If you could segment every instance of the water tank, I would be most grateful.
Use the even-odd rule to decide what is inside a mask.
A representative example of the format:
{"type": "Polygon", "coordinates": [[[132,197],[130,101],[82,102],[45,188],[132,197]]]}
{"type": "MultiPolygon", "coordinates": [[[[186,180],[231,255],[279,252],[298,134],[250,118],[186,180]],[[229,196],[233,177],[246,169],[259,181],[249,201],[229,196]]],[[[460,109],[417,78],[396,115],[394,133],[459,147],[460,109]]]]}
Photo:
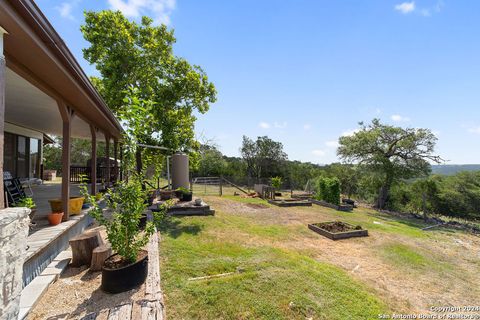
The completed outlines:
{"type": "Polygon", "coordinates": [[[176,189],[180,187],[190,189],[189,172],[189,159],[187,155],[183,153],[176,153],[171,156],[171,160],[172,170],[171,174],[172,178],[172,189],[176,189]]]}

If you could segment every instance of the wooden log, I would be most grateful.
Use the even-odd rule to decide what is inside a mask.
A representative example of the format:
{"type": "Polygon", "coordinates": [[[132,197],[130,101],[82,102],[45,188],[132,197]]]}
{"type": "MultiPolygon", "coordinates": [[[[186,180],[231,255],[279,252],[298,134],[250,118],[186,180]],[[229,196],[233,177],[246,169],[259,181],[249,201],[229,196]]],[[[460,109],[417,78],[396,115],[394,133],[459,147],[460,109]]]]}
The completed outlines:
{"type": "Polygon", "coordinates": [[[92,258],[92,253],[95,248],[103,244],[100,234],[97,232],[86,232],[82,234],[71,239],[69,242],[72,249],[72,260],[71,265],[74,267],[78,267],[84,265],[90,265],[92,258]]]}
{"type": "Polygon", "coordinates": [[[106,244],[96,247],[92,252],[92,257],[90,266],[90,270],[93,271],[100,271],[102,268],[104,262],[108,257],[112,255],[112,250],[110,245],[106,244]]]}
{"type": "Polygon", "coordinates": [[[117,306],[110,310],[110,314],[109,315],[108,320],[129,320],[133,318],[131,318],[132,312],[132,303],[128,303],[126,304],[117,306]]]}

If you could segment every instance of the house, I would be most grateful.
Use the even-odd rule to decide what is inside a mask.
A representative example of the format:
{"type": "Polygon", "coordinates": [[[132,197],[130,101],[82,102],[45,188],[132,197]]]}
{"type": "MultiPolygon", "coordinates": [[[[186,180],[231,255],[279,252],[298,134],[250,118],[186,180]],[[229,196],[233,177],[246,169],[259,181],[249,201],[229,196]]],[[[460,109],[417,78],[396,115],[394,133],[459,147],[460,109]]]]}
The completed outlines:
{"type": "MultiPolygon", "coordinates": [[[[70,194],[70,138],[83,138],[92,140],[92,175],[96,176],[96,142],[103,139],[106,143],[108,160],[112,147],[116,159],[118,145],[122,132],[122,128],[63,41],[33,0],[1,0],[0,5],[0,180],[0,194],[4,196],[3,183],[3,169],[20,178],[39,178],[42,165],[42,150],[46,134],[63,136],[62,155],[62,175],[61,197],[63,201],[64,220],[69,220],[68,201],[70,194]]],[[[0,210],[0,241],[3,245],[0,256],[1,286],[3,305],[0,301],[0,318],[10,318],[15,311],[19,286],[18,281],[18,267],[7,268],[8,261],[23,261],[23,253],[18,247],[24,239],[11,240],[24,234],[23,230],[9,234],[13,229],[5,226],[12,225],[26,214],[12,208],[0,210]],[[19,259],[13,260],[11,255],[6,257],[7,253],[17,254],[19,259]]],[[[37,256],[32,263],[32,270],[45,267],[62,246],[68,245],[68,237],[82,229],[72,222],[72,227],[64,228],[55,239],[65,235],[63,242],[55,244],[57,250],[42,248],[43,257],[37,256]]],[[[4,197],[0,196],[0,209],[5,207],[4,197]]],[[[27,269],[23,263],[23,285],[25,285],[25,273],[27,269]]],[[[96,192],[96,183],[91,183],[92,194],[96,192]]]]}

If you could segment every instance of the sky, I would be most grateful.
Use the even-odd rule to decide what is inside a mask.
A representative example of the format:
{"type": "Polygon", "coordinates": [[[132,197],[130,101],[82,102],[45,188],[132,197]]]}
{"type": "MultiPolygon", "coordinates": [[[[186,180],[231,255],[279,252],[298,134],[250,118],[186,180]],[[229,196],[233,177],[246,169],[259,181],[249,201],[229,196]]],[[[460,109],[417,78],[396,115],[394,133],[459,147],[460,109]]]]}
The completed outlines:
{"type": "Polygon", "coordinates": [[[353,133],[358,127],[358,122],[379,118],[385,123],[407,127],[431,129],[438,137],[436,152],[450,164],[480,163],[480,44],[478,40],[480,1],[426,0],[409,1],[393,0],[336,1],[324,0],[103,0],[36,0],[39,6],[65,41],[88,75],[97,75],[96,69],[83,59],[81,49],[88,46],[79,30],[83,20],[83,10],[118,9],[131,19],[139,20],[142,15],[149,15],[158,24],[163,23],[174,29],[177,42],[174,47],[175,54],[203,68],[217,88],[218,100],[206,114],[198,115],[196,130],[199,139],[213,140],[225,155],[238,156],[243,134],[252,138],[265,135],[282,143],[290,159],[322,164],[338,161],[336,149],[339,136],[353,133]]]}

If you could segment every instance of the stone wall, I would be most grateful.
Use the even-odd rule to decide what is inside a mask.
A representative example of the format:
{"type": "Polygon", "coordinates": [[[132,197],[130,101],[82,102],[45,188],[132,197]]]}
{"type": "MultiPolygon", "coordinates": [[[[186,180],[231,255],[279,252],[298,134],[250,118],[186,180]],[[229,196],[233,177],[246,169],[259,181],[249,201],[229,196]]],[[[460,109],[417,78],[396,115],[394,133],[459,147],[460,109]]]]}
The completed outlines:
{"type": "Polygon", "coordinates": [[[26,254],[27,240],[29,225],[29,216],[30,210],[25,208],[7,208],[0,210],[0,306],[0,319],[17,319],[19,308],[19,304],[22,287],[22,275],[23,265],[26,254]]]}

